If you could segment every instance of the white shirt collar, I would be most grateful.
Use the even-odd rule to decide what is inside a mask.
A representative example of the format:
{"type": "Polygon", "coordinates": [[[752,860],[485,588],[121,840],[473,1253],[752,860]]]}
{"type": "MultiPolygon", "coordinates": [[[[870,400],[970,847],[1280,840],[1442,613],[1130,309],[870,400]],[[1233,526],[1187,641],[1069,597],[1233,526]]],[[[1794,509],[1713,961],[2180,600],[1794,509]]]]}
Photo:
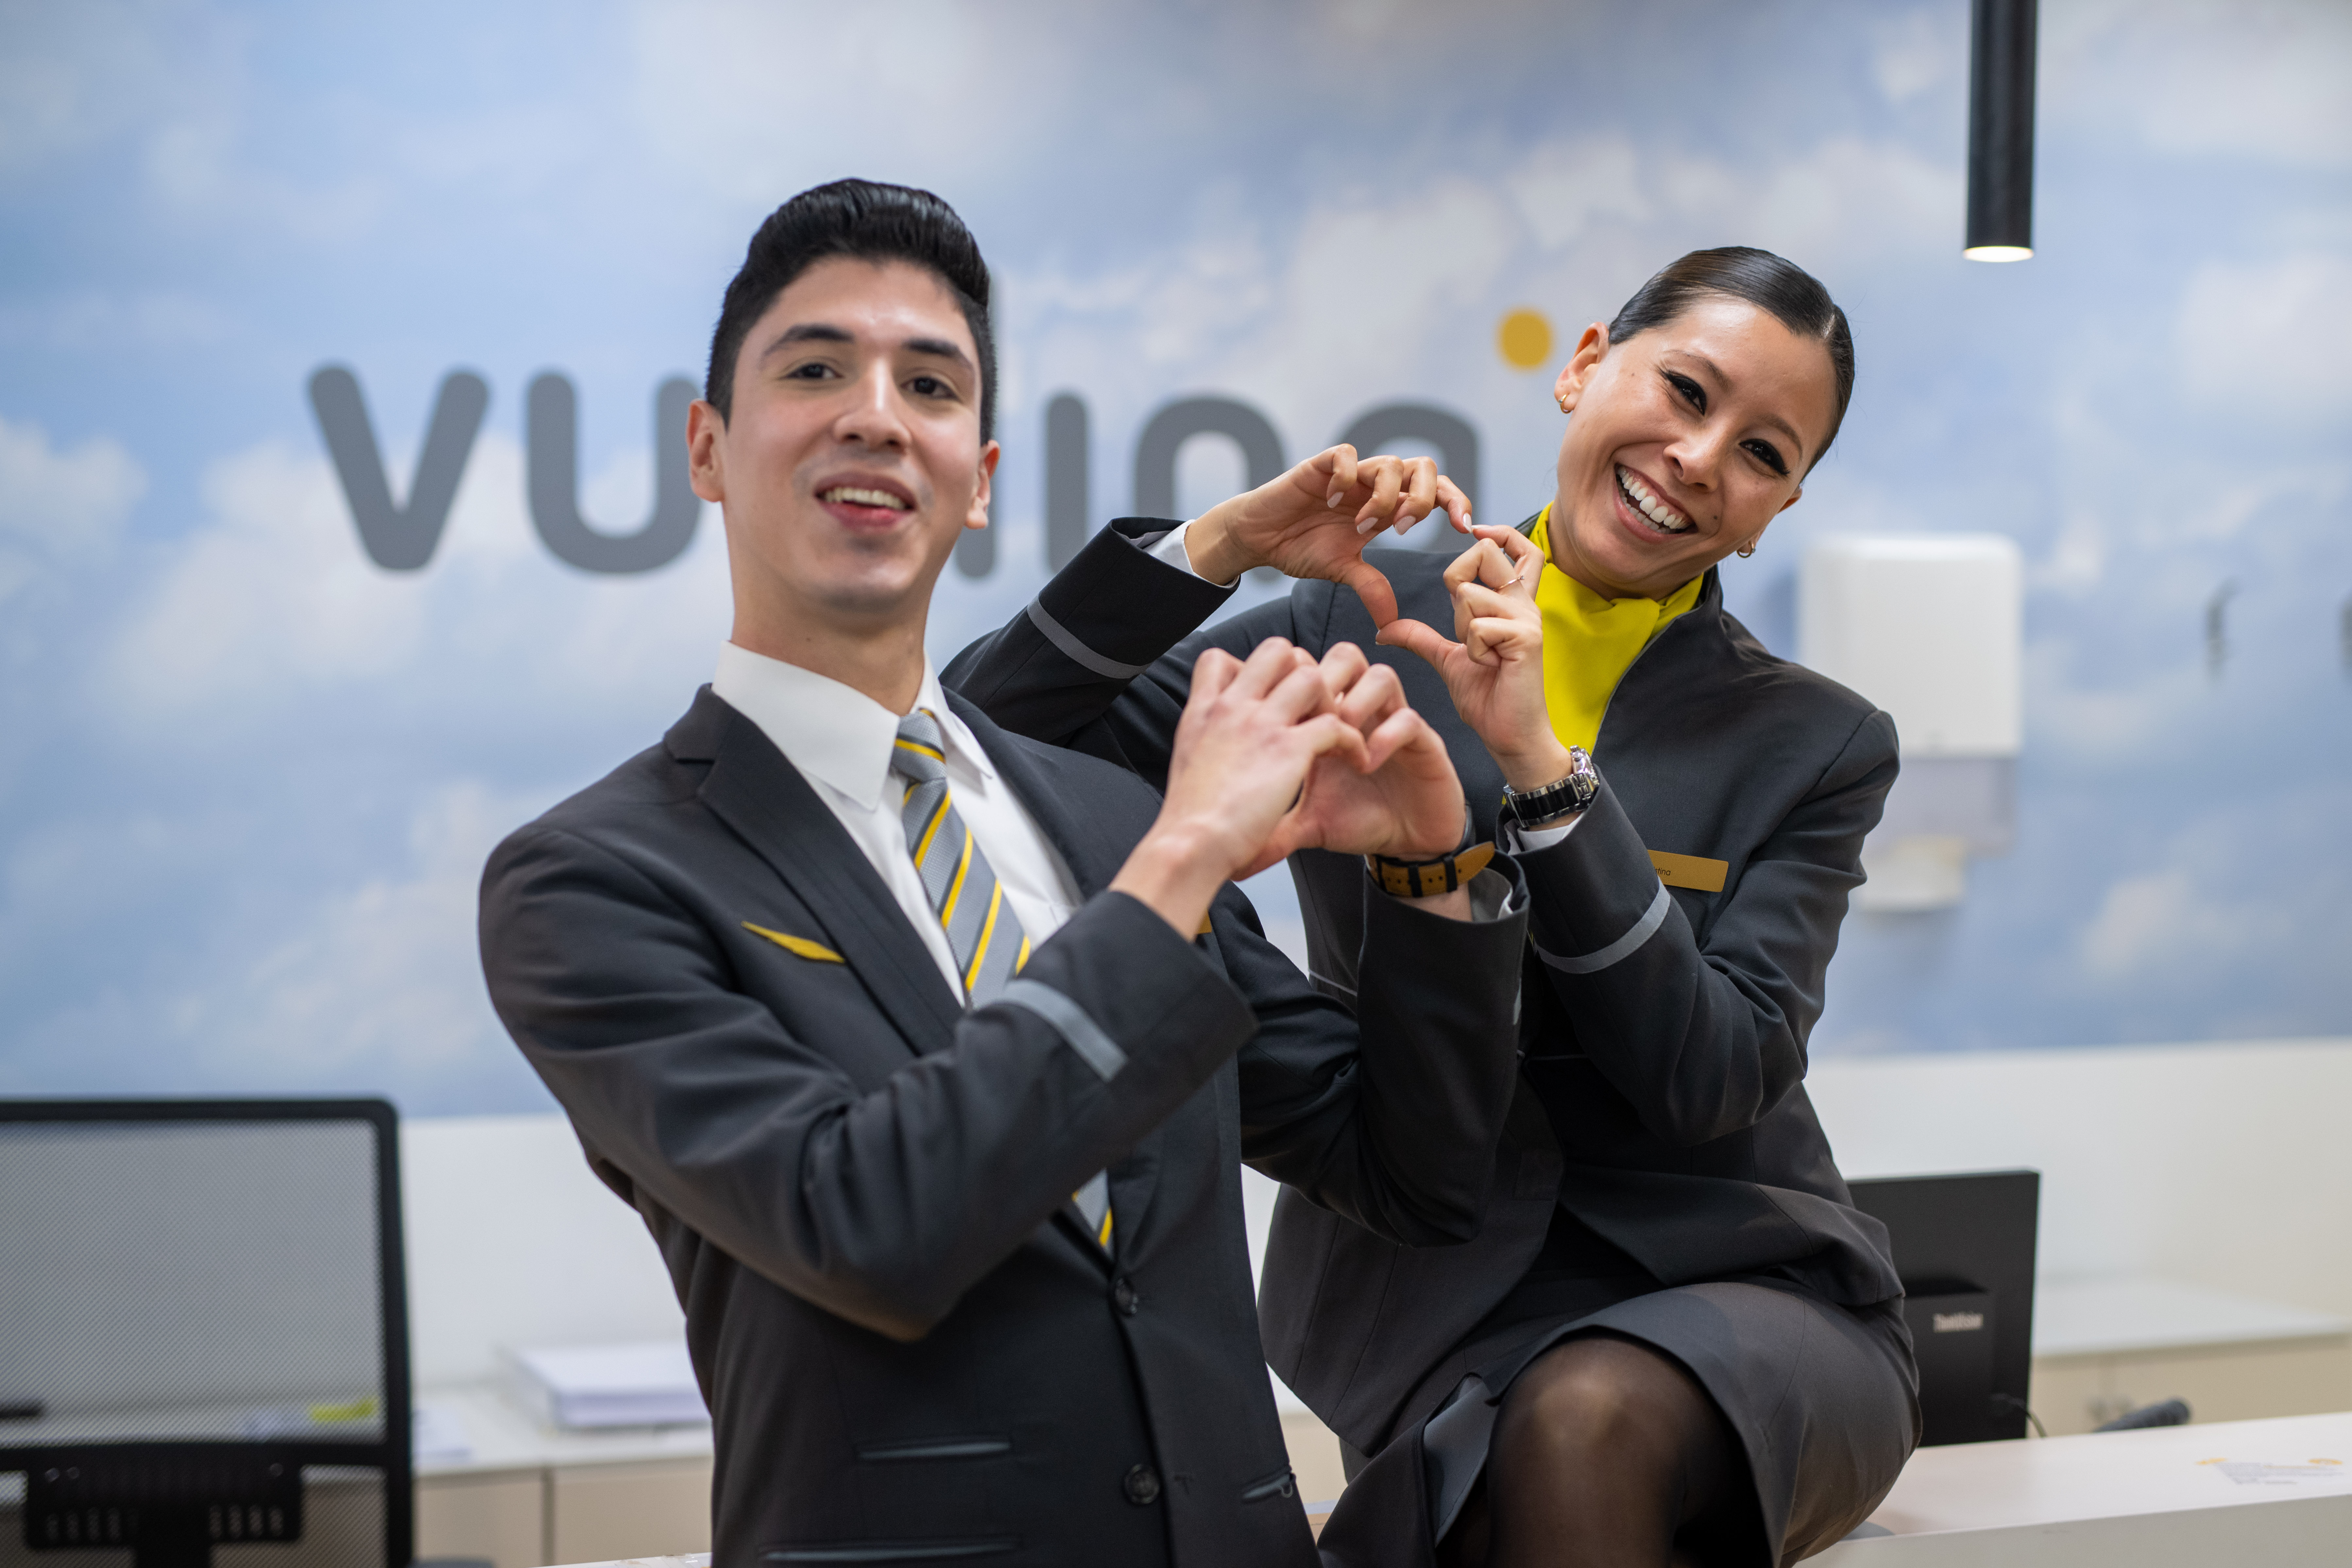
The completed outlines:
{"type": "MultiPolygon", "coordinates": [[[[722,644],[712,682],[713,692],[752,721],[800,773],[817,779],[866,809],[874,809],[882,800],[898,726],[902,718],[852,687],[801,667],[757,654],[729,642],[722,644]]],[[[950,757],[990,781],[995,773],[973,735],[949,707],[935,671],[926,658],[915,706],[928,710],[939,719],[950,757]]]]}

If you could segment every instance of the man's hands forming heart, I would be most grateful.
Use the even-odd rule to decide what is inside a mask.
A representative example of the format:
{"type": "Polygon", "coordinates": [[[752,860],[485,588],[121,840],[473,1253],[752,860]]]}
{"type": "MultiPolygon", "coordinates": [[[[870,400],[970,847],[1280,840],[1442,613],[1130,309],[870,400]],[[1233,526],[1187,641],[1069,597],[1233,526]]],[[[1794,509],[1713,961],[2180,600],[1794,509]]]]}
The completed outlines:
{"type": "MultiPolygon", "coordinates": [[[[1152,907],[1189,939],[1222,882],[1247,877],[1305,847],[1419,858],[1446,853],[1457,845],[1465,818],[1462,788],[1441,740],[1407,703],[1392,670],[1370,664],[1360,649],[1345,644],[1319,662],[1282,638],[1268,638],[1244,661],[1214,648],[1201,655],[1177,734],[1160,814],[1111,885],[1152,907]]],[[[1466,896],[1427,901],[1437,912],[1468,919],[1466,896]]]]}
{"type": "Polygon", "coordinates": [[[1365,738],[1365,754],[1358,761],[1335,751],[1316,759],[1293,815],[1297,837],[1293,847],[1318,847],[1349,854],[1378,854],[1409,860],[1446,855],[1459,846],[1465,824],[1464,793],[1442,739],[1405,699],[1402,684],[1390,667],[1372,664],[1358,646],[1342,642],[1328,651],[1318,668],[1338,715],[1365,738]]]}

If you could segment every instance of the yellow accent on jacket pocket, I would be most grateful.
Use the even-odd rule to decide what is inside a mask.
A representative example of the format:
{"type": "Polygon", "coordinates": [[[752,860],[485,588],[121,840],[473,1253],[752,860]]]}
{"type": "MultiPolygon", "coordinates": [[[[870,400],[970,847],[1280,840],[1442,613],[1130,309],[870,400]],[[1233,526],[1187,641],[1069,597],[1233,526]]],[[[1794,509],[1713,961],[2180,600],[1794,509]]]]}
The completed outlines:
{"type": "Polygon", "coordinates": [[[1652,850],[1647,853],[1662,882],[1670,887],[1686,888],[1707,892],[1719,892],[1724,889],[1729,864],[1724,860],[1652,850]]]}
{"type": "Polygon", "coordinates": [[[839,953],[816,942],[768,929],[748,921],[742,921],[743,928],[774,942],[798,957],[815,962],[841,963],[845,962],[839,953]]]}

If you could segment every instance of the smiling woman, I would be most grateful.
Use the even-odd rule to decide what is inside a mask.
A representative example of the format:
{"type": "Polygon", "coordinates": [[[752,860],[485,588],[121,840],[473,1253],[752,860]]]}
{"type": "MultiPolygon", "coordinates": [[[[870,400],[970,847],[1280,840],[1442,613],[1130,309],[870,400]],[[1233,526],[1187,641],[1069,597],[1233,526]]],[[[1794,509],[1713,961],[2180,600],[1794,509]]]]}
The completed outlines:
{"type": "MultiPolygon", "coordinates": [[[[1529,882],[1531,935],[1516,1013],[1521,1067],[1476,1239],[1428,1252],[1392,1246],[1287,1191],[1279,1200],[1258,1302],[1270,1363],[1349,1445],[1351,1484],[1320,1539],[1327,1563],[1359,1564],[1777,1563],[1817,1552],[1868,1515],[1916,1441],[1916,1375],[1885,1230],[1853,1206],[1801,1082],[1829,960],[1897,760],[1892,721],[1853,693],[1769,654],[1723,609],[1718,563],[1753,549],[1835,437],[1854,378],[1846,320],[1816,279],[1776,255],[1735,247],[1690,254],[1656,275],[1610,321],[1587,327],[1552,389],[1568,422],[1552,503],[1516,529],[1468,524],[1460,494],[1433,474],[1415,475],[1399,527],[1443,502],[1475,542],[1450,563],[1424,550],[1361,551],[1362,527],[1389,521],[1379,497],[1352,513],[1327,506],[1358,462],[1339,447],[1185,525],[1130,519],[1102,533],[1017,620],[951,665],[949,678],[1009,725],[1160,775],[1195,658],[1279,635],[1318,653],[1343,642],[1370,645],[1444,737],[1472,805],[1467,839],[1492,838],[1529,882]],[[1187,637],[1240,572],[1267,563],[1304,579],[1291,595],[1187,637]]],[[[1317,984],[1360,1006],[1359,871],[1331,856],[1294,858],[1317,984]]]]}
{"type": "Polygon", "coordinates": [[[1562,414],[1587,410],[1562,439],[1555,513],[1567,525],[1549,529],[1552,563],[1587,587],[1609,597],[1664,597],[1730,552],[1751,554],[1772,518],[1800,499],[1803,476],[1833,441],[1850,397],[1855,368],[1846,318],[1815,280],[1775,255],[1744,247],[1687,255],[1646,282],[1607,325],[1588,326],[1554,387],[1562,414]]]}

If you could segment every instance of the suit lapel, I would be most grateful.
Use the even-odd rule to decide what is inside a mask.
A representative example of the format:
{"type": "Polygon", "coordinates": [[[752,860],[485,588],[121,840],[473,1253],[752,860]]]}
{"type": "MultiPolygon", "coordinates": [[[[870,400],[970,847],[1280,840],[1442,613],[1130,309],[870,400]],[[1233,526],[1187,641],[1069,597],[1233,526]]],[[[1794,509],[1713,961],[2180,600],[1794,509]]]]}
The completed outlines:
{"type": "Polygon", "coordinates": [[[1076,814],[1064,803],[1080,795],[1063,776],[1072,761],[1071,755],[1001,730],[976,707],[950,691],[949,705],[972,731],[998,774],[1013,791],[1072,874],[1081,903],[1101,892],[1118,873],[1133,845],[1118,841],[1100,820],[1076,814]]]}
{"type": "Polygon", "coordinates": [[[670,732],[669,750],[683,761],[706,756],[712,765],[698,793],[705,805],[755,851],[824,923],[845,962],[914,1049],[926,1054],[948,1045],[963,1010],[884,882],[811,786],[754,725],[704,688],[692,711],[670,732]]]}
{"type": "MultiPolygon", "coordinates": [[[[681,760],[708,760],[712,766],[698,793],[704,804],[761,858],[824,921],[844,958],[916,1051],[927,1053],[947,1046],[963,1015],[929,952],[910,929],[892,895],[814,791],[759,730],[706,688],[668,737],[668,750],[681,760]]],[[[1131,846],[1063,805],[1080,792],[1063,778],[1064,754],[1005,732],[952,692],[949,700],[1069,870],[1081,901],[1099,894],[1116,875],[1131,846]]],[[[1116,1250],[1124,1255],[1143,1228],[1158,1181],[1162,1134],[1157,1127],[1109,1170],[1116,1250]]],[[[1066,1204],[1055,1216],[1088,1255],[1109,1264],[1073,1206],[1066,1204]]]]}

